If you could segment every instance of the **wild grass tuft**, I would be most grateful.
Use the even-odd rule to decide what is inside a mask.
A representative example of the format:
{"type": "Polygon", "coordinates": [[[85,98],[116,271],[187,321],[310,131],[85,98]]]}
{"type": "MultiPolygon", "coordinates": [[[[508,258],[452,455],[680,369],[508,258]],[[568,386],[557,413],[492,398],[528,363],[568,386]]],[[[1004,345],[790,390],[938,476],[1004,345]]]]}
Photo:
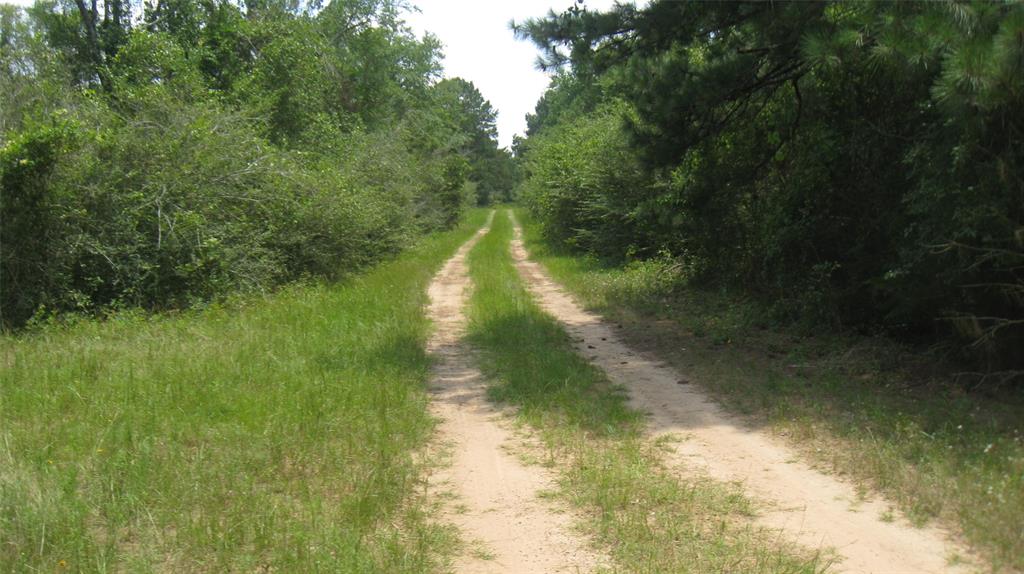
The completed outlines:
{"type": "Polygon", "coordinates": [[[154,316],[126,313],[104,321],[82,321],[69,327],[51,326],[27,335],[0,338],[0,571],[278,572],[433,572],[452,543],[452,533],[430,522],[417,494],[421,467],[412,454],[432,432],[423,384],[430,368],[423,346],[429,325],[422,312],[426,285],[441,262],[482,223],[484,212],[478,212],[456,231],[436,235],[404,255],[340,285],[298,285],[271,296],[242,299],[230,305],[177,315],[154,316]]]}

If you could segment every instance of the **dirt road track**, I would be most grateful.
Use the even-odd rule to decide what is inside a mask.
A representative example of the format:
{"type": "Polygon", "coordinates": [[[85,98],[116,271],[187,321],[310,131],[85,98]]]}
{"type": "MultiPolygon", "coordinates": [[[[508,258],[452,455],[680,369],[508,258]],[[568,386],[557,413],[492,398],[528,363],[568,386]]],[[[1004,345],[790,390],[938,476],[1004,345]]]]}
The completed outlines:
{"type": "Polygon", "coordinates": [[[768,435],[727,414],[692,384],[679,384],[687,379],[657,360],[632,351],[601,318],[582,309],[547,274],[539,264],[528,259],[521,237],[521,227],[516,223],[512,251],[522,277],[542,308],[562,322],[575,342],[577,351],[605,371],[611,380],[628,388],[634,407],[650,414],[649,429],[653,436],[672,435],[681,438],[669,462],[682,474],[698,470],[717,480],[742,482],[745,491],[764,507],[758,519],[761,524],[781,530],[788,538],[810,548],[834,548],[841,559],[831,571],[866,573],[915,573],[970,572],[968,567],[947,564],[953,554],[968,556],[937,529],[916,529],[901,518],[888,523],[879,519],[889,506],[880,500],[860,501],[851,485],[808,467],[796,453],[768,435]]]}
{"type": "Polygon", "coordinates": [[[436,489],[452,491],[457,497],[448,509],[446,518],[459,528],[470,548],[454,562],[454,571],[460,574],[483,573],[537,574],[591,572],[600,561],[573,530],[571,513],[554,509],[553,502],[539,499],[538,492],[552,487],[553,483],[542,468],[523,464],[506,450],[516,444],[516,437],[504,424],[503,415],[486,401],[484,378],[474,366],[474,358],[462,339],[466,325],[464,310],[468,297],[470,284],[466,263],[466,255],[489,228],[491,220],[448,261],[431,284],[429,315],[437,327],[428,344],[428,350],[437,360],[431,385],[433,414],[441,420],[439,431],[441,444],[450,451],[450,463],[430,480],[436,489]]]}

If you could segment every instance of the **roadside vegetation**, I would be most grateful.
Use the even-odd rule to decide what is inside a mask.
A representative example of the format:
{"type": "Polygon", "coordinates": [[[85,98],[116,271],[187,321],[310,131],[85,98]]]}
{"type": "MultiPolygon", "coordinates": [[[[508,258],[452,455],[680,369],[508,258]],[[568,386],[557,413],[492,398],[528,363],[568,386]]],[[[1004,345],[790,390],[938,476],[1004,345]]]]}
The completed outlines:
{"type": "Polygon", "coordinates": [[[42,1],[27,9],[0,4],[0,279],[0,328],[14,329],[64,313],[101,314],[108,309],[141,308],[156,310],[185,308],[237,292],[262,292],[300,278],[335,278],[393,255],[424,234],[454,225],[467,205],[488,202],[497,189],[510,189],[514,174],[509,153],[497,147],[494,110],[470,82],[457,78],[441,80],[440,43],[432,36],[416,37],[402,21],[405,3],[391,0],[347,0],[327,3],[164,0],[148,3],[113,0],[94,2],[42,1]]]}
{"type": "Polygon", "coordinates": [[[832,331],[882,333],[907,341],[936,345],[964,365],[960,379],[965,388],[993,390],[1021,385],[1024,376],[1024,192],[1024,4],[1013,2],[750,2],[700,3],[656,0],[639,9],[625,4],[602,13],[579,8],[518,24],[516,30],[544,50],[543,64],[560,72],[528,121],[528,136],[515,144],[527,175],[520,194],[548,238],[584,253],[623,263],[654,258],[673,259],[691,282],[715,290],[726,288],[759,301],[778,323],[801,323],[832,331]]]}
{"type": "Polygon", "coordinates": [[[732,409],[784,436],[821,469],[843,475],[864,486],[864,493],[879,492],[895,503],[892,516],[899,511],[917,524],[937,518],[964,534],[971,545],[990,559],[996,571],[1024,569],[1024,533],[1019,526],[1024,507],[1024,430],[1021,426],[1024,399],[1017,395],[991,395],[967,392],[949,380],[948,365],[930,355],[883,338],[815,333],[799,328],[781,328],[770,321],[762,305],[734,293],[705,290],[689,284],[672,261],[644,261],[622,267],[572,253],[544,238],[539,223],[524,211],[518,213],[531,256],[539,261],[586,306],[622,326],[621,334],[635,346],[653,352],[732,409]]]}
{"type": "Polygon", "coordinates": [[[423,348],[430,324],[423,316],[427,284],[441,263],[485,221],[480,209],[454,231],[433,235],[400,257],[337,285],[296,285],[269,296],[244,296],[201,310],[156,316],[135,312],[117,313],[105,321],[83,320],[69,326],[55,325],[0,339],[0,570],[7,572],[225,572],[230,571],[435,572],[455,544],[454,533],[432,520],[422,498],[422,461],[413,455],[432,434],[425,387],[431,363],[423,348]]]}
{"type": "Polygon", "coordinates": [[[644,439],[642,415],[628,408],[624,392],[609,383],[603,373],[574,352],[567,335],[557,322],[538,308],[522,285],[508,250],[513,228],[506,212],[496,216],[491,230],[468,256],[474,287],[470,308],[469,341],[482,352],[480,366],[492,382],[488,395],[495,401],[517,408],[519,420],[541,441],[539,452],[523,453],[536,462],[551,467],[559,476],[558,496],[579,507],[588,519],[580,527],[609,550],[617,568],[627,572],[820,572],[828,561],[815,553],[783,546],[776,535],[749,525],[752,507],[738,487],[701,479],[680,480],[659,466],[659,445],[644,439]]]}
{"type": "Polygon", "coordinates": [[[619,320],[636,342],[655,349],[738,411],[750,413],[796,438],[817,461],[883,492],[915,521],[941,516],[1000,568],[1024,570],[1024,436],[1024,113],[1024,5],[1019,3],[761,2],[699,3],[655,0],[640,8],[623,4],[601,13],[578,7],[516,24],[515,30],[543,50],[542,64],[557,72],[515,148],[525,175],[520,191],[533,252],[589,306],[619,320]]]}

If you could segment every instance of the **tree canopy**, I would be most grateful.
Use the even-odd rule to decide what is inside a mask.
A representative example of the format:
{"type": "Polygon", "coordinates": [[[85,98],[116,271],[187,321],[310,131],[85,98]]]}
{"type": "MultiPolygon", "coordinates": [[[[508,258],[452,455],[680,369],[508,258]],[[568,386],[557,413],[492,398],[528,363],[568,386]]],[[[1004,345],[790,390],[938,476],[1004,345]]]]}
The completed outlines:
{"type": "Polygon", "coordinates": [[[1018,373],[1024,341],[1024,6],[1015,2],[739,2],[719,3],[655,0],[642,9],[626,4],[598,13],[579,2],[569,10],[517,24],[516,31],[542,48],[541,66],[562,70],[530,119],[530,136],[521,143],[526,174],[523,194],[551,237],[613,259],[667,255],[680,259],[694,282],[738,288],[766,299],[779,315],[811,323],[889,332],[917,339],[958,342],[957,351],[986,367],[980,372],[1018,373]]]}
{"type": "Polygon", "coordinates": [[[338,0],[328,3],[293,0],[160,0],[142,5],[124,0],[41,0],[26,10],[0,5],[0,218],[0,323],[11,328],[64,311],[86,312],[135,305],[158,309],[191,305],[238,290],[263,290],[300,277],[335,277],[399,250],[422,233],[454,223],[465,206],[509,188],[511,174],[491,175],[503,155],[495,142],[494,111],[471,84],[457,79],[441,81],[440,44],[433,36],[416,37],[401,19],[407,5],[400,0],[338,0]]]}

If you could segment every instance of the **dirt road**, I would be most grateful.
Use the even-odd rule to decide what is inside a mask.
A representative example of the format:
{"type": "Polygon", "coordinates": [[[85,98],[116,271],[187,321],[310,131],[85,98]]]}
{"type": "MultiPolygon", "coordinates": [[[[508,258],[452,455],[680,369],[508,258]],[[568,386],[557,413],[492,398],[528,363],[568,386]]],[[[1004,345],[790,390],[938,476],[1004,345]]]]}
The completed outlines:
{"type": "Polygon", "coordinates": [[[450,455],[450,463],[431,479],[434,488],[454,493],[455,498],[447,510],[447,518],[459,528],[468,548],[454,563],[456,573],[571,573],[591,571],[601,561],[574,531],[572,514],[554,506],[555,502],[538,499],[538,492],[554,487],[543,468],[522,464],[508,449],[516,446],[518,440],[506,425],[506,418],[486,400],[484,376],[474,367],[474,358],[462,339],[466,325],[465,308],[470,286],[466,262],[466,255],[489,228],[491,220],[448,261],[431,284],[429,315],[436,327],[427,349],[437,360],[431,386],[433,414],[440,419],[440,444],[450,455]]]}
{"type": "Polygon", "coordinates": [[[763,508],[757,520],[809,548],[833,548],[839,559],[833,571],[872,573],[927,573],[971,571],[964,566],[950,565],[950,557],[968,555],[936,529],[916,529],[901,518],[887,522],[880,519],[889,506],[880,500],[861,501],[852,485],[810,468],[796,453],[772,437],[723,412],[713,401],[669,366],[631,350],[601,318],[585,311],[549,277],[540,265],[528,259],[521,237],[521,227],[516,223],[512,250],[518,269],[540,306],[564,324],[579,352],[605,371],[612,381],[627,387],[635,408],[650,413],[649,428],[653,436],[672,435],[680,439],[668,462],[681,473],[702,472],[720,481],[741,481],[746,491],[763,508]]]}

